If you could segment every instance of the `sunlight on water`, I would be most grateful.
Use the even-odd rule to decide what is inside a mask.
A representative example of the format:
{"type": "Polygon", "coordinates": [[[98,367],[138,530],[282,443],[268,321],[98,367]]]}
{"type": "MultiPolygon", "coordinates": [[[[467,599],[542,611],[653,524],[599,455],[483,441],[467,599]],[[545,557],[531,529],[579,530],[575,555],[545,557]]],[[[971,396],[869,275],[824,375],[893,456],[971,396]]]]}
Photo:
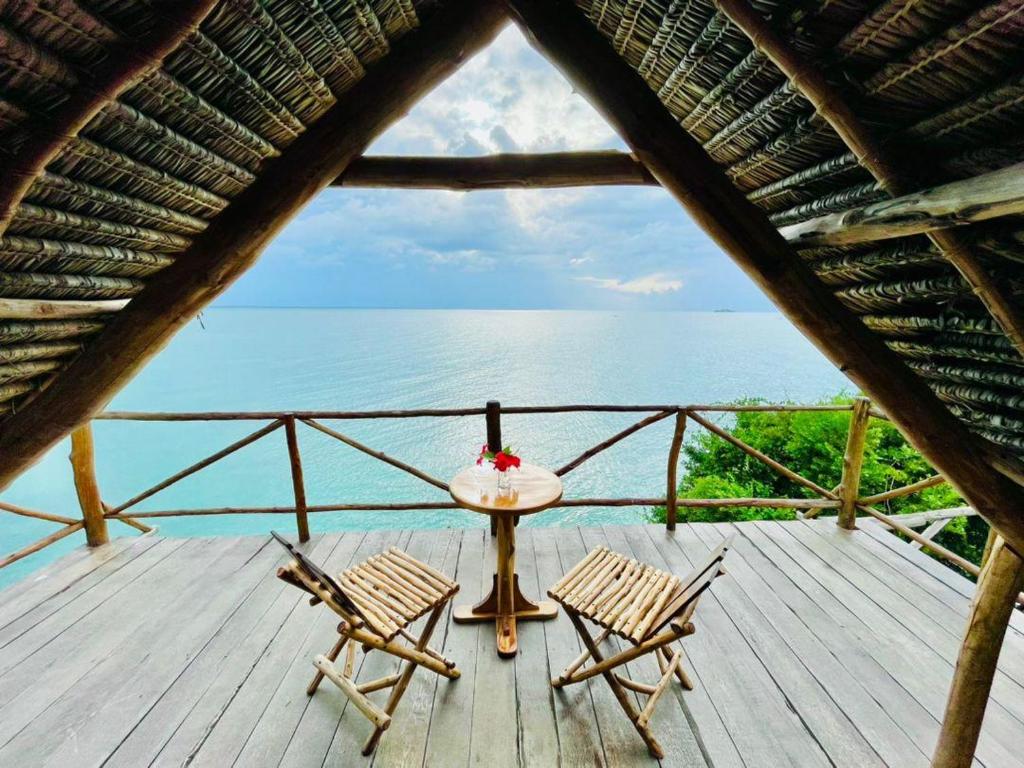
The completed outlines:
{"type": "MultiPolygon", "coordinates": [[[[774,401],[812,402],[853,386],[780,315],[736,313],[620,313],[610,312],[219,309],[206,312],[203,327],[195,321],[113,401],[110,409],[159,411],[443,408],[479,406],[494,398],[506,405],[713,403],[756,397],[774,401]]],[[[99,481],[105,502],[115,505],[263,425],[249,422],[191,423],[98,422],[95,427],[99,481]]],[[[281,430],[145,501],[138,509],[289,505],[293,501],[284,434],[281,430]]],[[[447,501],[445,493],[300,424],[299,432],[310,504],[381,501],[447,501]]],[[[331,422],[360,441],[446,480],[470,461],[485,437],[483,418],[331,422]]],[[[568,476],[565,496],[662,496],[672,420],[666,420],[628,438],[568,476]]],[[[556,468],[639,418],[632,414],[575,414],[504,417],[504,439],[532,463],[556,468]]],[[[61,444],[3,495],[5,501],[59,514],[78,516],[65,444],[61,444]]],[[[321,513],[310,517],[313,530],[484,525],[487,519],[466,511],[321,513]]],[[[211,516],[159,520],[161,534],[178,536],[263,533],[272,528],[294,532],[293,516],[211,516]]],[[[622,523],[642,520],[643,509],[581,509],[551,510],[523,521],[529,525],[622,523]]],[[[1,551],[11,552],[53,531],[53,524],[0,514],[1,551]]],[[[0,584],[16,579],[81,543],[79,534],[0,572],[0,584]]],[[[111,535],[135,535],[121,524],[112,524],[111,535]]]]}

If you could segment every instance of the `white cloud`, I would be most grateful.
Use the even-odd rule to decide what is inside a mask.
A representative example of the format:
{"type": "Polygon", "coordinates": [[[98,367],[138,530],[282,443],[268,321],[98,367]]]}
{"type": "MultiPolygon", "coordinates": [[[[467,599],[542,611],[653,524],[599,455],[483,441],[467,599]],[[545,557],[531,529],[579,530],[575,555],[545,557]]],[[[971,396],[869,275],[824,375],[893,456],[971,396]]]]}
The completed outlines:
{"type": "Polygon", "coordinates": [[[536,152],[622,147],[621,141],[603,118],[571,86],[557,71],[532,49],[516,27],[511,24],[492,45],[470,60],[451,78],[440,85],[374,144],[370,153],[473,155],[504,151],[536,152]]]}
{"type": "Polygon", "coordinates": [[[683,286],[683,280],[669,277],[662,273],[654,273],[626,281],[616,278],[599,278],[591,276],[575,278],[580,281],[589,283],[601,288],[621,293],[645,295],[657,295],[679,291],[683,286]]]}
{"type": "Polygon", "coordinates": [[[514,189],[505,191],[504,196],[513,219],[523,231],[535,235],[543,233],[547,237],[560,230],[572,231],[580,224],[567,214],[567,210],[579,204],[586,196],[587,190],[579,188],[541,190],[525,189],[514,189]]]}
{"type": "Polygon", "coordinates": [[[569,260],[569,265],[572,267],[577,267],[594,260],[588,256],[584,257],[574,257],[569,260]]]}

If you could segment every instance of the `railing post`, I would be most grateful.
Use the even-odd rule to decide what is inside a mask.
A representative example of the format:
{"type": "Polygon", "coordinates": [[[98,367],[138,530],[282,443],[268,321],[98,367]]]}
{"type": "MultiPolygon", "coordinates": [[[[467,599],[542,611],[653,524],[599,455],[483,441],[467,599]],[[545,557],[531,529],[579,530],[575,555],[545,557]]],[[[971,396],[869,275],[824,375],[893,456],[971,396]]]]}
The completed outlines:
{"type": "Polygon", "coordinates": [[[70,460],[72,467],[75,487],[82,513],[87,542],[91,548],[108,543],[109,539],[106,520],[95,473],[94,446],[91,424],[87,422],[71,433],[71,449],[70,460]]]}
{"type": "Polygon", "coordinates": [[[296,430],[295,417],[290,415],[285,418],[285,430],[290,462],[296,511],[296,518],[299,540],[301,542],[307,542],[310,538],[308,520],[307,505],[302,464],[296,430]]]}
{"type": "Polygon", "coordinates": [[[839,494],[841,502],[837,522],[840,527],[850,530],[854,529],[856,524],[857,504],[860,494],[860,482],[871,404],[870,399],[859,397],[853,401],[846,447],[843,460],[841,484],[839,494]]]}
{"type": "Polygon", "coordinates": [[[676,414],[676,418],[674,432],[668,459],[667,476],[666,509],[666,529],[672,531],[676,529],[677,519],[678,497],[677,472],[679,457],[686,426],[687,411],[679,410],[676,414]]]}
{"type": "MultiPolygon", "coordinates": [[[[486,404],[486,412],[485,416],[486,424],[486,438],[489,451],[496,453],[502,450],[501,419],[501,407],[499,401],[488,401],[486,404]]],[[[490,532],[493,537],[497,532],[497,522],[495,517],[491,515],[490,522],[490,532]]]]}

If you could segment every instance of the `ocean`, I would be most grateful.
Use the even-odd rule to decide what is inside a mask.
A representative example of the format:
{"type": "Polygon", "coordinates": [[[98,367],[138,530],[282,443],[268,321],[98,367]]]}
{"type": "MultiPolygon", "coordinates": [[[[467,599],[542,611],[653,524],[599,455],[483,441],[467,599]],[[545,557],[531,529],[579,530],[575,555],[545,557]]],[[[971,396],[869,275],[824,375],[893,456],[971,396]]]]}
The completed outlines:
{"type": "MultiPolygon", "coordinates": [[[[283,309],[210,309],[184,330],[110,404],[111,411],[349,410],[472,407],[496,398],[506,405],[718,403],[757,397],[769,401],[811,402],[853,390],[852,384],[780,315],[765,313],[283,309]]],[[[105,502],[115,505],[262,426],[258,422],[154,423],[100,421],[94,424],[99,484],[105,502]]],[[[293,504],[284,430],[280,430],[141,503],[138,510],[293,504]]],[[[309,504],[448,500],[443,492],[303,425],[298,426],[309,504]]],[[[329,424],[364,443],[445,480],[473,460],[485,437],[483,417],[333,422],[329,424]]],[[[661,496],[672,425],[668,419],[637,433],[582,466],[566,478],[566,496],[661,496]]],[[[555,468],[640,418],[637,414],[575,414],[504,416],[503,436],[526,461],[555,468]]],[[[64,441],[1,495],[3,501],[67,516],[79,517],[64,441]]],[[[313,531],[406,527],[483,526],[487,519],[462,510],[412,512],[347,512],[310,515],[313,531]]],[[[294,534],[293,515],[159,518],[159,534],[173,536],[258,534],[274,529],[294,534]]],[[[523,525],[611,524],[641,521],[643,508],[552,510],[524,519],[523,525]]],[[[0,553],[12,552],[53,531],[54,524],[0,513],[0,553]]],[[[80,533],[0,571],[0,586],[21,578],[85,541],[80,533]]],[[[112,522],[111,535],[136,535],[132,529],[112,522]]]]}

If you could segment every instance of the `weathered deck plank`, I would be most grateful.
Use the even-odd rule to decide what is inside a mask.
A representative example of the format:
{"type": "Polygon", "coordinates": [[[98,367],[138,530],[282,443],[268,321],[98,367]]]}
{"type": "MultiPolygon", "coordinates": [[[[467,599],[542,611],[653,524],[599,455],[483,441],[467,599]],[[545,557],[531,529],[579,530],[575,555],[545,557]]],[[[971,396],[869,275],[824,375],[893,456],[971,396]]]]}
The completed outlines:
{"type": "MultiPolygon", "coordinates": [[[[479,634],[487,629],[487,625],[472,624],[448,627],[443,653],[448,658],[455,661],[461,673],[460,679],[455,681],[439,680],[435,687],[432,705],[432,717],[428,730],[424,766],[448,764],[454,766],[468,765],[474,704],[478,641],[479,634]]],[[[457,567],[453,574],[461,590],[454,599],[456,604],[477,601],[485,564],[486,532],[480,528],[461,531],[462,538],[457,567]]]]}
{"type": "MultiPolygon", "coordinates": [[[[403,737],[399,739],[382,739],[372,761],[374,765],[423,765],[436,688],[439,684],[448,684],[435,675],[416,670],[401,701],[399,710],[403,725],[403,737]]],[[[462,533],[458,530],[436,531],[416,531],[413,535],[407,551],[443,573],[456,574],[462,533]]],[[[429,642],[431,648],[443,649],[451,625],[449,617],[452,605],[450,600],[429,642]]],[[[411,627],[411,632],[419,638],[428,617],[424,617],[411,627]]],[[[455,599],[463,597],[460,590],[455,599]]]]}
{"type": "MultiPolygon", "coordinates": [[[[826,754],[801,723],[801,713],[790,707],[784,693],[772,683],[770,675],[751,647],[748,640],[736,630],[716,590],[702,598],[699,615],[694,619],[698,631],[684,641],[689,661],[721,715],[746,765],[779,766],[829,766],[826,754]]],[[[682,574],[689,572],[701,551],[691,542],[682,542],[675,536],[659,536],[655,543],[663,559],[657,566],[682,574]]]]}
{"type": "MultiPolygon", "coordinates": [[[[158,762],[172,763],[191,753],[217,721],[249,674],[260,651],[274,640],[282,622],[278,615],[300,601],[300,596],[276,580],[277,550],[271,549],[260,581],[254,593],[220,629],[211,641],[188,667],[164,692],[151,711],[119,745],[106,765],[110,768],[126,768],[158,762]]],[[[338,543],[335,538],[319,537],[304,545],[315,556],[338,543]]],[[[356,545],[359,536],[344,539],[356,545]]]]}
{"type": "MultiPolygon", "coordinates": [[[[652,719],[652,727],[665,752],[665,757],[661,764],[666,766],[683,765],[701,768],[707,767],[707,759],[701,748],[690,722],[691,718],[685,696],[679,696],[675,706],[663,702],[656,711],[652,719]]],[[[657,560],[657,552],[643,527],[606,526],[589,538],[588,533],[593,529],[582,529],[589,549],[599,544],[604,537],[609,546],[642,562],[651,562],[657,560]]],[[[632,679],[649,684],[656,684],[661,676],[660,669],[655,658],[646,657],[628,665],[628,676],[632,679]]],[[[673,682],[668,694],[674,696],[685,693],[682,687],[673,682]]],[[[642,709],[647,697],[637,694],[638,709],[642,709]]]]}
{"type": "MultiPolygon", "coordinates": [[[[558,738],[560,765],[564,768],[578,768],[607,765],[597,723],[592,692],[595,681],[586,682],[551,692],[551,700],[558,738]]],[[[561,611],[556,619],[543,623],[545,644],[548,658],[548,681],[581,652],[580,644],[569,620],[561,611]]],[[[564,575],[555,541],[557,536],[547,531],[532,535],[533,555],[536,564],[539,594],[546,597],[546,590],[564,575]]]]}
{"type": "MultiPolygon", "coordinates": [[[[864,541],[864,545],[872,549],[880,558],[890,562],[895,560],[908,561],[912,569],[916,568],[932,576],[934,580],[920,579],[922,586],[931,587],[933,581],[937,581],[955,594],[970,599],[974,593],[974,584],[970,581],[931,557],[926,555],[919,549],[902,547],[903,541],[889,532],[879,521],[872,519],[858,521],[858,535],[874,541],[864,541]]],[[[1024,636],[1024,612],[1017,611],[1011,616],[1010,626],[1019,635],[1024,636]]],[[[827,520],[818,521],[827,524],[827,520]]],[[[964,605],[962,600],[958,603],[964,605]]],[[[915,572],[915,576],[921,576],[915,572]]]]}
{"type": "MultiPolygon", "coordinates": [[[[541,622],[522,622],[518,624],[519,647],[520,651],[515,660],[516,695],[518,720],[517,736],[519,744],[520,761],[522,765],[559,765],[558,736],[554,710],[554,692],[549,683],[552,674],[549,668],[545,639],[545,624],[541,622]]],[[[522,528],[517,535],[517,551],[521,588],[529,599],[547,599],[545,591],[548,585],[539,583],[538,566],[533,550],[533,535],[536,529],[522,528]]]]}
{"type": "MultiPolygon", "coordinates": [[[[344,759],[352,760],[359,755],[361,746],[372,730],[369,723],[329,682],[325,682],[310,700],[300,725],[311,715],[320,723],[320,713],[326,713],[326,723],[318,728],[306,731],[304,739],[307,743],[298,747],[310,750],[316,765],[336,765],[344,759]]],[[[409,532],[399,531],[374,531],[367,534],[352,558],[352,562],[357,563],[392,546],[405,547],[409,540],[409,532]]],[[[356,677],[364,680],[386,674],[384,668],[391,660],[379,654],[364,655],[361,651],[356,658],[356,677]],[[366,675],[366,665],[376,673],[366,675]]],[[[314,653],[322,653],[333,643],[329,642],[314,653]]],[[[316,607],[315,613],[325,613],[324,607],[316,607]]],[[[306,624],[311,620],[311,614],[307,611],[306,624]]],[[[296,759],[286,754],[286,762],[296,759]]],[[[217,751],[210,751],[211,758],[216,757],[217,751]]],[[[310,764],[305,758],[299,765],[310,764]]],[[[289,748],[296,742],[294,735],[289,748]]],[[[300,689],[306,689],[304,682],[300,689]]]]}
{"type": "Polygon", "coordinates": [[[0,591],[0,626],[4,626],[13,618],[32,607],[44,602],[50,597],[75,583],[127,548],[132,547],[139,539],[125,538],[115,540],[92,551],[84,547],[77,548],[55,561],[0,591]]]}
{"type": "MultiPolygon", "coordinates": [[[[785,524],[752,523],[754,531],[764,534],[774,547],[764,551],[772,551],[788,576],[799,582],[800,587],[833,616],[852,636],[851,642],[859,642],[895,680],[927,709],[937,722],[941,721],[953,665],[942,658],[924,641],[915,636],[903,625],[850,582],[828,562],[803,546],[787,532],[785,524]]],[[[989,725],[979,743],[978,754],[982,761],[1000,766],[1019,766],[1020,758],[1013,748],[1005,743],[1007,713],[995,706],[987,718],[989,725]]]]}
{"type": "MultiPolygon", "coordinates": [[[[335,617],[274,577],[284,555],[264,537],[238,539],[126,539],[96,553],[77,551],[39,578],[0,592],[0,764],[100,766],[374,766],[639,766],[655,764],[600,678],[554,692],[548,680],[581,650],[568,619],[520,625],[520,655],[512,662],[496,657],[492,625],[440,624],[431,643],[457,662],[464,676],[454,683],[418,671],[374,757],[358,755],[371,727],[329,683],[307,698],[312,656],[329,648],[335,637],[335,617]]],[[[683,574],[730,532],[736,536],[724,578],[717,581],[696,616],[697,633],[682,642],[695,691],[672,687],[651,724],[666,751],[665,766],[853,766],[925,768],[936,738],[958,640],[974,585],[878,528],[839,533],[829,521],[681,526],[673,535],[656,526],[520,529],[517,558],[524,592],[538,597],[593,546],[604,543],[622,553],[683,574]]],[[[333,572],[395,544],[461,581],[457,602],[472,601],[490,585],[495,545],[484,529],[320,535],[304,546],[333,572]]],[[[1024,768],[1019,746],[1024,708],[1024,637],[1016,627],[1008,635],[976,763],[981,768],[1024,768]]],[[[360,681],[394,672],[396,661],[380,654],[360,655],[360,681]]],[[[643,659],[628,666],[628,675],[649,682],[656,676],[643,659]]]]}

